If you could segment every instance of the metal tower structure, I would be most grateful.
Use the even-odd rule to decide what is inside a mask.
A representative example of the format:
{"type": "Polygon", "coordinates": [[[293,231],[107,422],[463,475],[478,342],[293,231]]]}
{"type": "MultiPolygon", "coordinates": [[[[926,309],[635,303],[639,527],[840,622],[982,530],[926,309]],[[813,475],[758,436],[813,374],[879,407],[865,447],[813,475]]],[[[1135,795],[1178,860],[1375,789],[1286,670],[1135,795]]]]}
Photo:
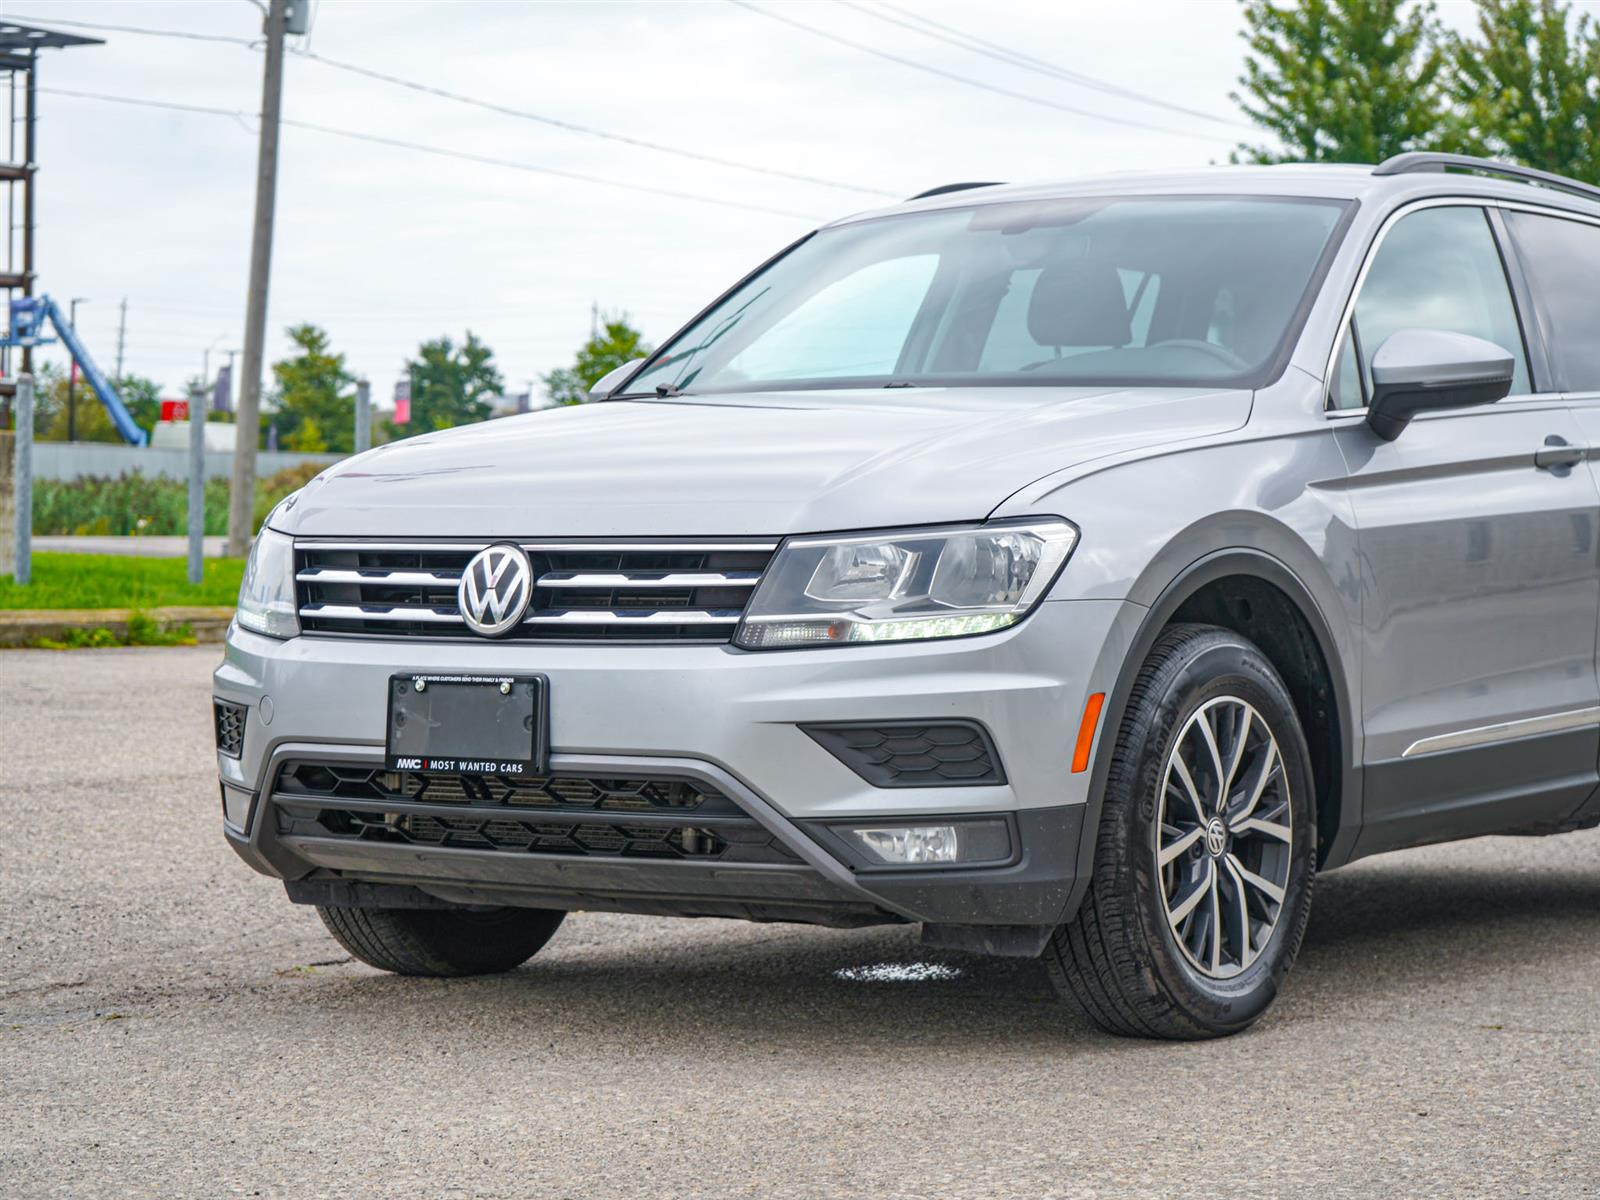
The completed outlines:
{"type": "MultiPolygon", "coordinates": [[[[4,268],[0,273],[0,289],[6,293],[6,313],[19,290],[23,297],[34,296],[37,274],[35,235],[37,216],[37,77],[40,50],[103,44],[103,40],[0,20],[0,72],[5,74],[9,105],[7,160],[0,164],[0,182],[6,189],[7,229],[4,268]],[[18,220],[19,189],[21,214],[18,220]]],[[[0,397],[7,401],[14,394],[12,347],[0,347],[0,397]]],[[[31,346],[20,347],[20,370],[32,370],[31,346]]]]}

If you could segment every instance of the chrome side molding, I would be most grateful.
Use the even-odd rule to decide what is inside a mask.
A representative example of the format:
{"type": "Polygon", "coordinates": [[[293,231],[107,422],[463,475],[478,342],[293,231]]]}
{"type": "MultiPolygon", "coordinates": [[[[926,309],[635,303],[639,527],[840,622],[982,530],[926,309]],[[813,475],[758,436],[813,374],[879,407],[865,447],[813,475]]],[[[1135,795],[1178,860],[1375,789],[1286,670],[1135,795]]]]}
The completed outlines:
{"type": "Polygon", "coordinates": [[[1405,749],[1401,757],[1406,758],[1450,750],[1473,748],[1521,738],[1600,725],[1600,705],[1440,734],[1417,740],[1405,749]]]}

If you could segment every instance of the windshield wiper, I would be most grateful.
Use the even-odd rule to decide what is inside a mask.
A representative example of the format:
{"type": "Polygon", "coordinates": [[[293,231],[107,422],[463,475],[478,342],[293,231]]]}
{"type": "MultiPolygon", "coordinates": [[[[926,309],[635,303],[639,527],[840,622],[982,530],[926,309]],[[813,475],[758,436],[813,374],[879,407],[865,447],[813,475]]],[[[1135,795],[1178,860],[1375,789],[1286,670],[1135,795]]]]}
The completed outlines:
{"type": "Polygon", "coordinates": [[[677,385],[669,383],[662,383],[655,385],[655,393],[658,398],[668,398],[680,396],[685,394],[677,385]]]}

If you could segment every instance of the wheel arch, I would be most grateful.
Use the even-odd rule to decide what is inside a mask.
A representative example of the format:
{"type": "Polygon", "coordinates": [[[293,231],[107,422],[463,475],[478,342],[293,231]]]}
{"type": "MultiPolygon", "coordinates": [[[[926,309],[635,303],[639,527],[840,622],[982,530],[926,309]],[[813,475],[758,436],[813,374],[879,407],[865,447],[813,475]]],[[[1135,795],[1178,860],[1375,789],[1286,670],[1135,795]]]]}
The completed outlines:
{"type": "Polygon", "coordinates": [[[1312,750],[1318,782],[1319,858],[1325,867],[1337,866],[1348,860],[1360,825],[1361,778],[1355,752],[1357,715],[1338,637],[1310,586],[1282,560],[1259,548],[1237,547],[1214,550],[1189,563],[1156,591],[1129,644],[1104,705],[1094,749],[1075,891],[1067,910],[1074,911],[1090,881],[1104,789],[1127,703],[1139,670],[1161,632],[1175,621],[1192,620],[1230,628],[1260,645],[1289,687],[1309,743],[1322,738],[1322,754],[1312,750]],[[1326,684],[1328,711],[1318,714],[1315,678],[1319,673],[1326,684]],[[1271,598],[1269,613],[1255,614],[1255,597],[1271,598]],[[1232,596],[1247,600],[1245,611],[1219,604],[1232,596]],[[1272,624],[1287,614],[1293,614],[1288,625],[1272,624]]]}

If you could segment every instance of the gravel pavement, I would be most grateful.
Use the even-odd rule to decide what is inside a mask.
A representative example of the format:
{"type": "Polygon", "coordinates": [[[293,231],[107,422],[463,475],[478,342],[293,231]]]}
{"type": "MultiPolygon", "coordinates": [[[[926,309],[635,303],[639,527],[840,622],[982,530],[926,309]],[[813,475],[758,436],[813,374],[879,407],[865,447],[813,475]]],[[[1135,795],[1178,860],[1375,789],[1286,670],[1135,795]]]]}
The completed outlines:
{"type": "Polygon", "coordinates": [[[570,1197],[1600,1196],[1600,830],[1551,839],[1490,839],[1387,856],[1324,877],[1301,960],[1279,1004],[1254,1031],[1219,1043],[1161,1045],[1109,1039],[1056,1001],[1038,964],[923,950],[907,929],[851,931],[577,913],[534,962],[504,977],[448,982],[391,978],[348,960],[314,916],[235,858],[221,836],[207,706],[216,648],[0,653],[0,1196],[570,1197]],[[949,968],[890,983],[851,968],[919,962],[949,968]]]}

